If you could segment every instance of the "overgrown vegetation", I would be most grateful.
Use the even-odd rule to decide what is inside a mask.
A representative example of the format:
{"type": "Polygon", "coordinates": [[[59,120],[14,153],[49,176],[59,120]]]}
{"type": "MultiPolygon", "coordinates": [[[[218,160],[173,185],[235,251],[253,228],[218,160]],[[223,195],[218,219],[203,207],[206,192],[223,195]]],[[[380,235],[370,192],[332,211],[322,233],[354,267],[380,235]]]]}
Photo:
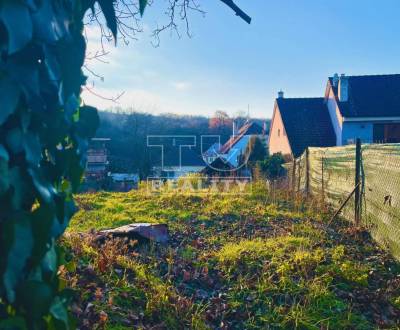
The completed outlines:
{"type": "MultiPolygon", "coordinates": [[[[81,70],[85,55],[85,40],[82,34],[84,13],[95,3],[88,1],[0,1],[0,182],[0,329],[42,329],[49,328],[66,329],[70,327],[66,308],[70,295],[68,291],[60,288],[57,273],[61,261],[54,242],[64,231],[75,209],[72,194],[77,191],[85,165],[84,155],[88,141],[95,133],[98,123],[97,109],[82,104],[79,97],[81,88],[86,79],[81,70]]],[[[109,23],[115,22],[112,4],[100,0],[109,23]]],[[[112,32],[116,35],[116,26],[111,25],[112,32]]]]}
{"type": "MultiPolygon", "coordinates": [[[[148,1],[75,0],[71,1],[0,1],[0,3],[0,202],[0,329],[69,329],[70,325],[66,308],[69,298],[69,292],[60,288],[57,272],[62,261],[56,249],[55,240],[64,232],[75,209],[72,194],[77,191],[85,165],[85,153],[89,139],[94,135],[98,124],[97,110],[82,103],[80,92],[87,78],[82,71],[85,57],[86,43],[83,33],[86,11],[91,10],[91,20],[101,25],[102,36],[107,40],[116,39],[118,31],[126,42],[127,33],[136,31],[129,19],[137,23],[136,15],[143,13],[148,1]],[[109,31],[101,24],[105,21],[109,31]],[[101,11],[105,17],[98,17],[101,11]]],[[[187,23],[186,9],[193,8],[190,1],[172,1],[167,6],[167,15],[171,21],[171,26],[175,27],[175,8],[185,13],[181,19],[187,23]]],[[[252,19],[231,1],[221,0],[249,24],[252,19]]],[[[167,27],[156,30],[156,36],[167,27]]]]}
{"type": "Polygon", "coordinates": [[[399,326],[400,266],[390,256],[375,245],[366,232],[351,227],[346,223],[326,224],[330,213],[319,206],[303,202],[300,198],[292,204],[279,191],[271,195],[262,183],[253,185],[252,191],[245,195],[229,194],[223,195],[205,191],[200,194],[166,193],[148,195],[144,189],[127,193],[104,193],[81,195],[77,197],[80,210],[73,219],[70,230],[63,242],[68,262],[62,272],[65,284],[76,290],[72,309],[81,329],[122,329],[141,328],[174,329],[191,328],[248,329],[265,328],[288,329],[356,329],[395,328],[399,326]],[[168,223],[171,239],[167,245],[150,244],[112,240],[101,246],[93,240],[92,231],[124,224],[143,221],[168,223]]]}

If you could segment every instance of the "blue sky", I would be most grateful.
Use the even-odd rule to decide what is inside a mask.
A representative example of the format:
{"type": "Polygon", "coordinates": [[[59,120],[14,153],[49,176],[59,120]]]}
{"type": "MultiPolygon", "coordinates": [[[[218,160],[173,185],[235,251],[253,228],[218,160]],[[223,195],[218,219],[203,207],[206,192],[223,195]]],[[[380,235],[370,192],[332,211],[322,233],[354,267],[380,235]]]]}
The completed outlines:
{"type": "MultiPolygon", "coordinates": [[[[237,4],[253,18],[251,26],[241,20],[227,7],[217,0],[198,0],[206,13],[205,17],[196,13],[190,15],[192,38],[186,37],[184,25],[180,27],[182,37],[178,38],[175,33],[163,32],[159,47],[153,47],[150,35],[153,28],[167,19],[159,13],[166,0],[155,0],[158,5],[148,8],[142,21],[144,32],[138,35],[138,39],[127,46],[120,43],[116,49],[111,43],[106,48],[110,52],[107,58],[108,64],[90,61],[89,68],[105,77],[104,82],[90,76],[89,82],[97,93],[109,97],[125,92],[119,100],[119,106],[154,113],[172,112],[182,114],[203,115],[210,116],[217,110],[223,110],[233,115],[250,107],[250,114],[256,117],[271,118],[274,100],[279,89],[284,91],[286,97],[323,96],[327,77],[336,72],[351,75],[367,74],[400,73],[400,2],[396,0],[377,1],[373,0],[281,0],[277,1],[263,0],[236,0],[237,4]]],[[[84,91],[83,96],[85,102],[103,109],[116,105],[84,91]]],[[[90,27],[88,52],[94,52],[99,46],[98,32],[90,27]]]]}

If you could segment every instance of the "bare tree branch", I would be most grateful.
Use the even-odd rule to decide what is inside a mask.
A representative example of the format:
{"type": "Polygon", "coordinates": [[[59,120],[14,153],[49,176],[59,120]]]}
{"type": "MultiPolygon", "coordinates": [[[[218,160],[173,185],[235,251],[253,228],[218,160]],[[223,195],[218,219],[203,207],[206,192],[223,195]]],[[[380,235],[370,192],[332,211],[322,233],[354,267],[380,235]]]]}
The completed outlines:
{"type": "Polygon", "coordinates": [[[125,91],[124,91],[120,93],[115,96],[111,97],[107,97],[96,92],[93,87],[90,87],[86,85],[86,86],[83,87],[84,89],[93,95],[101,99],[112,102],[118,104],[118,100],[125,94],[125,91]]]}
{"type": "MultiPolygon", "coordinates": [[[[156,48],[160,42],[160,34],[167,30],[175,33],[180,39],[181,35],[179,29],[180,22],[184,24],[187,37],[191,37],[189,13],[194,12],[199,13],[204,16],[205,12],[201,8],[197,0],[165,0],[167,3],[167,7],[164,13],[167,18],[167,22],[155,28],[151,35],[153,39],[152,43],[156,48]]],[[[132,40],[137,40],[137,34],[143,31],[138,3],[138,0],[118,0],[114,2],[118,31],[118,39],[127,45],[132,40]]],[[[100,37],[101,49],[96,50],[95,54],[87,53],[85,61],[84,70],[94,78],[104,81],[104,77],[93,70],[90,66],[90,61],[98,61],[104,63],[108,62],[104,59],[108,53],[105,49],[104,44],[114,41],[112,34],[106,26],[100,7],[96,4],[92,11],[87,15],[85,25],[87,26],[96,25],[100,30],[100,37]]],[[[250,24],[251,18],[236,5],[233,0],[219,0],[229,7],[240,17],[245,21],[250,24]]],[[[117,97],[108,98],[96,93],[93,87],[86,87],[87,91],[103,99],[115,102],[125,93],[121,92],[117,97]]],[[[152,6],[155,0],[148,0],[148,6],[152,6]]],[[[88,40],[85,29],[86,42],[88,40]]]]}
{"type": "Polygon", "coordinates": [[[236,14],[236,15],[240,17],[249,24],[251,23],[251,17],[249,16],[236,5],[233,1],[234,0],[219,0],[224,3],[233,10],[236,14]]]}

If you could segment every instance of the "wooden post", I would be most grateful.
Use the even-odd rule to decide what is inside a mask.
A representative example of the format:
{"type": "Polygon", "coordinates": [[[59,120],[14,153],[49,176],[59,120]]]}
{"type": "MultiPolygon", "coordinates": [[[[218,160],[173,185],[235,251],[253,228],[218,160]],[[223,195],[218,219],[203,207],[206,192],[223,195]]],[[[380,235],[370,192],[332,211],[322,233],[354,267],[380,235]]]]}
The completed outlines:
{"type": "Polygon", "coordinates": [[[302,176],[301,169],[301,158],[299,158],[298,169],[298,174],[297,187],[297,191],[300,192],[301,186],[301,174],[302,176]]]}
{"type": "Polygon", "coordinates": [[[305,172],[305,188],[306,196],[309,197],[310,193],[310,171],[309,154],[309,149],[308,147],[306,148],[305,157],[306,157],[305,162],[306,171],[305,172]]]}
{"type": "Polygon", "coordinates": [[[360,189],[361,175],[361,140],[357,138],[356,143],[356,147],[355,174],[355,190],[354,194],[355,198],[355,225],[359,227],[361,218],[360,220],[361,213],[360,215],[361,207],[360,189]]]}
{"type": "Polygon", "coordinates": [[[276,179],[272,179],[270,182],[271,191],[270,195],[271,193],[271,204],[275,205],[276,203],[276,179]]]}
{"type": "Polygon", "coordinates": [[[293,198],[294,198],[296,186],[296,158],[293,158],[292,175],[292,183],[291,181],[292,188],[293,198]]]}

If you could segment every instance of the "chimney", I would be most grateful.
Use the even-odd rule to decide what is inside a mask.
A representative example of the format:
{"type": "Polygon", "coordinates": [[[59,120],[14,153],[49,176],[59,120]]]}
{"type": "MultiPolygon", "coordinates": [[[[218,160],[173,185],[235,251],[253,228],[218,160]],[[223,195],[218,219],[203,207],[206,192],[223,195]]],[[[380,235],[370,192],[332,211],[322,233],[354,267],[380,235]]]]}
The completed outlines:
{"type": "Polygon", "coordinates": [[[267,129],[267,124],[265,120],[263,123],[263,128],[262,135],[266,135],[267,129]]]}
{"type": "Polygon", "coordinates": [[[333,76],[332,80],[334,88],[335,87],[337,87],[339,82],[339,76],[336,72],[333,76]]]}
{"type": "Polygon", "coordinates": [[[342,102],[347,102],[348,100],[348,77],[347,77],[343,74],[342,73],[339,79],[338,92],[339,101],[342,102]]]}
{"type": "Polygon", "coordinates": [[[236,119],[233,119],[232,124],[232,136],[234,137],[236,136],[238,132],[236,131],[238,131],[237,128],[237,124],[235,120],[236,119]]]}
{"type": "Polygon", "coordinates": [[[284,98],[284,93],[281,89],[278,93],[278,98],[284,98]]]}

